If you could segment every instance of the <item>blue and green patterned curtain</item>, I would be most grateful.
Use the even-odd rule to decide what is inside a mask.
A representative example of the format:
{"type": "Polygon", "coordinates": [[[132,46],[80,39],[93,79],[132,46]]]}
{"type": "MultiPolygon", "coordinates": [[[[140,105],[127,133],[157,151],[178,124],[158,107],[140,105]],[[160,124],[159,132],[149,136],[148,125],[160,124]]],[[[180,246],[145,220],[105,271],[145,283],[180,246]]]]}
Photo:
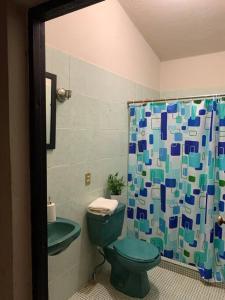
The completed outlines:
{"type": "Polygon", "coordinates": [[[128,234],[155,244],[164,256],[185,263],[198,267],[201,277],[213,281],[225,281],[225,225],[219,226],[216,221],[219,215],[225,216],[224,208],[225,204],[225,104],[224,99],[217,98],[185,102],[151,103],[144,105],[132,104],[129,108],[130,121],[129,144],[128,191],[128,207],[127,211],[128,223],[128,234]]]}

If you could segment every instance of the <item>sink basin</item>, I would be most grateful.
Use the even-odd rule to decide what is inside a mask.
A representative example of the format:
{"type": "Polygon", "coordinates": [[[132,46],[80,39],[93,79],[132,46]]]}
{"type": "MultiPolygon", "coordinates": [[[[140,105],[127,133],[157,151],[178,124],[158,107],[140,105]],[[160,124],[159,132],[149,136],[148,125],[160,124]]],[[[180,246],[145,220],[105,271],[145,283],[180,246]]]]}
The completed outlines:
{"type": "Polygon", "coordinates": [[[76,238],[80,235],[81,229],[80,225],[70,220],[63,218],[57,217],[56,222],[50,223],[48,223],[48,255],[52,256],[60,253],[66,249],[76,238]]]}

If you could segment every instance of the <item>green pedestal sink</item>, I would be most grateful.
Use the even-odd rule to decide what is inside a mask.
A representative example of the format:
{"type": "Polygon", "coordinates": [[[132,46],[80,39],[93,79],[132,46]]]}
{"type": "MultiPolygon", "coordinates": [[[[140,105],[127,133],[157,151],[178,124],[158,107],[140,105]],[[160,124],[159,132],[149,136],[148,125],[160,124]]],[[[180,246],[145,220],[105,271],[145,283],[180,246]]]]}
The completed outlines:
{"type": "Polygon", "coordinates": [[[58,254],[63,251],[80,235],[81,229],[80,225],[70,220],[58,217],[57,216],[56,222],[50,223],[48,223],[48,255],[52,256],[58,254]]]}

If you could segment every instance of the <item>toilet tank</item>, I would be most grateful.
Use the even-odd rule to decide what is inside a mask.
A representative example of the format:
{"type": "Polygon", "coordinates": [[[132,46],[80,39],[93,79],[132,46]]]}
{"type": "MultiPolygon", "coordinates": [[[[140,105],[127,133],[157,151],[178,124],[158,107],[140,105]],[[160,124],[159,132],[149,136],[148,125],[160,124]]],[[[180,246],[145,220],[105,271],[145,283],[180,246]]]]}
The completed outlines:
{"type": "Polygon", "coordinates": [[[123,225],[124,215],[126,205],[121,203],[119,203],[117,208],[112,215],[102,216],[94,214],[87,212],[87,224],[89,237],[92,243],[99,246],[104,247],[116,240],[121,234],[123,225]]]}

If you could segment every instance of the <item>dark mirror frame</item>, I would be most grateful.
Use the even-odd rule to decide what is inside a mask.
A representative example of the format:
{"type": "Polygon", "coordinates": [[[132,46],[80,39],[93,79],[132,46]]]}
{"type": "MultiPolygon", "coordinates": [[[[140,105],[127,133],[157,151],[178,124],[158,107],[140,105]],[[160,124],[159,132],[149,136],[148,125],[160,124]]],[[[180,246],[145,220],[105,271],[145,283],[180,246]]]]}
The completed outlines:
{"type": "Polygon", "coordinates": [[[50,141],[49,145],[46,141],[46,147],[49,151],[51,149],[55,149],[56,141],[56,100],[57,94],[56,96],[57,80],[57,76],[54,74],[47,72],[46,73],[46,78],[50,79],[51,81],[51,111],[50,118],[51,116],[50,127],[50,141]]]}
{"type": "Polygon", "coordinates": [[[29,55],[29,82],[30,116],[30,161],[31,213],[32,271],[32,300],[48,300],[48,251],[47,234],[47,173],[46,150],[46,109],[45,86],[45,24],[44,22],[106,0],[51,0],[30,9],[28,13],[29,55]]]}

